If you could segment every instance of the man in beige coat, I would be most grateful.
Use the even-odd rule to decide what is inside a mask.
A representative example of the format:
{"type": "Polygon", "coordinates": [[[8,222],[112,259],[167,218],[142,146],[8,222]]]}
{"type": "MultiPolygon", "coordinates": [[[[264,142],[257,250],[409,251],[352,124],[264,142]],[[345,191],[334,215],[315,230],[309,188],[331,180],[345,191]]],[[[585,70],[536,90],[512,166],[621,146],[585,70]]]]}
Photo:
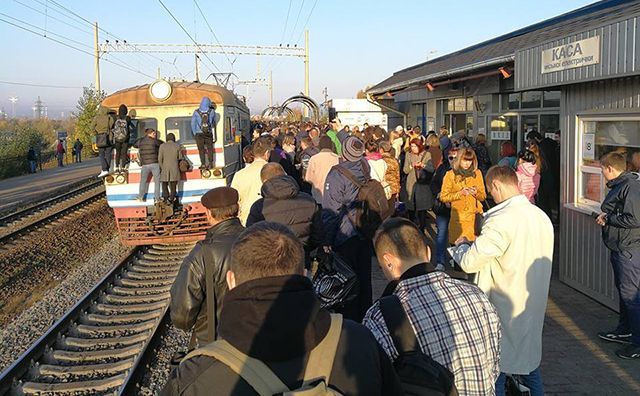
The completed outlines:
{"type": "Polygon", "coordinates": [[[480,236],[471,245],[464,237],[457,241],[458,246],[454,253],[454,258],[466,273],[478,273],[478,285],[487,295],[496,308],[502,327],[500,366],[501,374],[496,383],[496,392],[498,396],[505,394],[505,374],[518,374],[525,386],[529,387],[533,396],[544,394],[539,367],[542,353],[542,333],[552,269],[554,234],[552,223],[544,212],[528,201],[518,190],[518,180],[514,171],[508,167],[494,166],[486,174],[487,192],[491,194],[497,205],[485,214],[480,236]]]}
{"type": "Polygon", "coordinates": [[[319,146],[320,152],[314,155],[310,158],[305,176],[305,181],[309,182],[312,186],[312,195],[316,202],[320,205],[322,204],[323,194],[326,178],[331,168],[339,163],[339,156],[333,151],[333,144],[331,140],[328,136],[322,136],[319,141],[319,146]]]}
{"type": "Polygon", "coordinates": [[[243,226],[245,226],[252,204],[261,197],[261,190],[262,186],[261,173],[262,168],[267,162],[270,156],[271,146],[269,140],[264,137],[260,137],[253,143],[252,148],[255,160],[239,171],[234,176],[231,185],[231,187],[237,190],[239,194],[239,202],[240,210],[239,217],[243,226]]]}

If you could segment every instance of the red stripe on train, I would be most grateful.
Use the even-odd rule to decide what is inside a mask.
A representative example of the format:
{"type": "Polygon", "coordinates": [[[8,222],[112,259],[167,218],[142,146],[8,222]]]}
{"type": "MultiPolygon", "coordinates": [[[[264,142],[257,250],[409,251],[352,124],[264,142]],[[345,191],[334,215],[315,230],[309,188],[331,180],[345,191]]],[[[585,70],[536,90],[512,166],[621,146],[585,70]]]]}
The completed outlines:
{"type": "MultiPolygon", "coordinates": [[[[199,153],[197,149],[189,149],[185,150],[183,149],[182,151],[183,155],[198,155],[199,153]]],[[[217,154],[223,153],[224,149],[222,148],[216,147],[213,151],[217,154]]],[[[132,159],[136,156],[135,154],[131,153],[129,153],[129,158],[132,159]]]]}
{"type": "MultiPolygon", "coordinates": [[[[181,180],[197,180],[202,179],[201,174],[199,169],[195,169],[191,171],[186,173],[181,173],[181,180]]],[[[128,184],[140,183],[141,177],[140,173],[136,172],[137,173],[129,173],[128,178],[128,184]]],[[[148,181],[153,180],[150,175],[148,181]]]]}

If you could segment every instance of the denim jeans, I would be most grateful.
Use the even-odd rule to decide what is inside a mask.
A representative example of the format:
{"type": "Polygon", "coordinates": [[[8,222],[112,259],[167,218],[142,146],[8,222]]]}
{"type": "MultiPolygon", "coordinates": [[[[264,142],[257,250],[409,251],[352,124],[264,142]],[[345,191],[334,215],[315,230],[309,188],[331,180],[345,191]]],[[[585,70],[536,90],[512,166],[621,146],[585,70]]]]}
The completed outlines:
{"type": "MultiPolygon", "coordinates": [[[[540,372],[540,368],[539,367],[527,375],[518,375],[520,380],[525,386],[529,388],[531,392],[531,396],[544,396],[544,389],[542,379],[540,372]]],[[[506,377],[505,373],[501,373],[498,378],[496,382],[496,396],[505,396],[506,377]]]]}
{"type": "Polygon", "coordinates": [[[447,262],[445,256],[447,246],[448,242],[448,230],[450,218],[449,216],[437,215],[435,220],[437,233],[436,236],[436,264],[446,264],[447,262]]]}
{"type": "Polygon", "coordinates": [[[76,163],[80,163],[82,162],[81,151],[82,150],[76,150],[75,155],[75,161],[76,163]]]}
{"type": "Polygon", "coordinates": [[[139,188],[139,193],[138,197],[144,199],[146,194],[148,190],[148,178],[151,173],[154,183],[154,198],[156,201],[160,199],[160,167],[158,163],[153,163],[155,164],[142,165],[141,170],[141,176],[139,188]]]}
{"type": "Polygon", "coordinates": [[[99,155],[101,166],[101,170],[103,171],[107,171],[107,173],[110,169],[111,164],[112,154],[113,147],[109,146],[111,147],[99,148],[99,155]]]}
{"type": "Polygon", "coordinates": [[[611,259],[614,275],[614,282],[619,294],[620,314],[619,322],[617,330],[620,334],[632,334],[631,342],[636,346],[640,346],[640,248],[636,248],[619,252],[611,251],[611,259]]]}
{"type": "Polygon", "coordinates": [[[36,171],[37,165],[35,160],[29,160],[29,163],[30,173],[36,173],[36,171]]]}

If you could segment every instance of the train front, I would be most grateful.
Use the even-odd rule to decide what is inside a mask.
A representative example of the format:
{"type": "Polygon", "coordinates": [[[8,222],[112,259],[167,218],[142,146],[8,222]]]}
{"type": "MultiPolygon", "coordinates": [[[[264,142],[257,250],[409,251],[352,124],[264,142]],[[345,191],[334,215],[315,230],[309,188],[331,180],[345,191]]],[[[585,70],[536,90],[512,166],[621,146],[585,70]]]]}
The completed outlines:
{"type": "Polygon", "coordinates": [[[222,87],[208,84],[159,80],[154,83],[121,90],[105,98],[102,105],[111,109],[117,109],[122,104],[126,104],[135,131],[130,138],[129,163],[124,171],[117,173],[113,172],[105,178],[107,200],[114,213],[121,240],[125,245],[145,245],[157,243],[177,243],[197,241],[204,238],[209,227],[204,208],[200,202],[201,196],[212,188],[227,185],[232,175],[239,169],[242,157],[239,137],[243,127],[249,128],[249,112],[245,105],[229,91],[222,87]],[[141,168],[137,160],[139,151],[132,146],[137,139],[143,136],[146,128],[156,129],[159,140],[165,141],[168,133],[174,134],[187,162],[189,169],[181,169],[181,175],[177,190],[177,205],[171,205],[162,201],[154,202],[155,183],[148,177],[148,188],[144,201],[137,200],[141,179],[141,168]],[[198,149],[191,128],[191,116],[204,96],[208,97],[215,106],[214,139],[214,165],[202,170],[198,149]]]}

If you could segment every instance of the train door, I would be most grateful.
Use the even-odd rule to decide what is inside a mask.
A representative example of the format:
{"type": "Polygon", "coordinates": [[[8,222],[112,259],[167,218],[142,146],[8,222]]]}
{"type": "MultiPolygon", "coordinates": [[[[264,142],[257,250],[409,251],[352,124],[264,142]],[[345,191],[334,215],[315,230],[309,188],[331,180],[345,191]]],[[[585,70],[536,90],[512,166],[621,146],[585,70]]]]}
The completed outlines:
{"type": "Polygon", "coordinates": [[[233,107],[226,107],[223,117],[223,141],[225,164],[225,175],[230,176],[236,172],[239,168],[241,155],[239,145],[236,141],[235,136],[235,132],[238,128],[238,122],[239,110],[233,107]]]}

